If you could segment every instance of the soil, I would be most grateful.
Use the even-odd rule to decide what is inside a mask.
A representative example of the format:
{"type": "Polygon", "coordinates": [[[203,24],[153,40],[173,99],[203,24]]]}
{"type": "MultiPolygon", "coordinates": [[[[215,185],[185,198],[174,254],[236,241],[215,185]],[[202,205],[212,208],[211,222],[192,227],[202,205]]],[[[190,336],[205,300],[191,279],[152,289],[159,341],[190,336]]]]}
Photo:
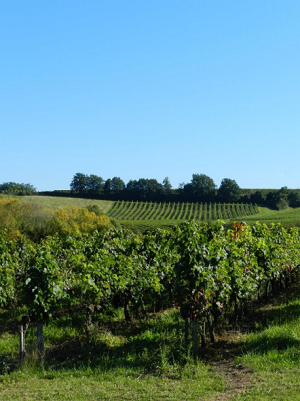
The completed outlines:
{"type": "Polygon", "coordinates": [[[204,357],[212,371],[220,375],[225,379],[226,389],[210,401],[229,401],[235,396],[244,392],[251,386],[254,380],[253,371],[249,367],[237,364],[236,359],[240,351],[241,342],[243,335],[237,332],[227,332],[221,336],[206,354],[204,357]]]}

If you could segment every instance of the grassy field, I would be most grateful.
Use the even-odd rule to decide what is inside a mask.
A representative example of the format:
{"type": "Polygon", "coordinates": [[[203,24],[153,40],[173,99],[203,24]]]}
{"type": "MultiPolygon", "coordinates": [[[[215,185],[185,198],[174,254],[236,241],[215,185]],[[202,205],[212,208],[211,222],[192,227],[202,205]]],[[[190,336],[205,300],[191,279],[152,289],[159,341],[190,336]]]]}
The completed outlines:
{"type": "MultiPolygon", "coordinates": [[[[91,205],[98,205],[106,214],[112,205],[112,201],[98,200],[78,198],[53,197],[49,196],[11,196],[18,199],[22,201],[28,202],[42,206],[44,208],[57,209],[61,207],[69,206],[73,206],[73,205],[85,207],[91,205]]],[[[2,197],[8,197],[8,195],[0,195],[0,199],[2,197]]]]}
{"type": "Polygon", "coordinates": [[[45,208],[57,209],[61,207],[74,205],[81,206],[97,205],[109,216],[114,218],[119,221],[121,225],[136,231],[143,231],[158,227],[163,228],[173,226],[181,223],[186,220],[194,219],[200,221],[213,221],[219,219],[223,220],[229,224],[234,221],[241,220],[251,223],[258,221],[269,224],[273,222],[278,222],[287,227],[295,225],[300,226],[300,208],[289,208],[282,211],[272,210],[265,207],[261,207],[249,204],[216,204],[166,203],[136,202],[121,202],[76,198],[72,198],[41,196],[23,196],[18,198],[22,201],[26,201],[37,204],[45,208]]]}
{"type": "Polygon", "coordinates": [[[300,325],[300,289],[294,289],[282,294],[270,304],[261,305],[249,314],[245,323],[250,333],[237,329],[219,333],[216,344],[202,351],[199,361],[195,362],[190,356],[185,354],[183,344],[183,322],[177,310],[170,310],[136,321],[125,323],[121,312],[110,317],[109,321],[101,316],[94,320],[93,330],[88,337],[84,333],[80,316],[61,318],[45,327],[46,357],[44,365],[37,363],[35,347],[35,332],[33,327],[28,330],[26,341],[28,352],[24,364],[18,365],[18,340],[17,329],[9,325],[7,330],[8,315],[0,313],[1,326],[0,349],[0,400],[7,400],[135,400],[169,400],[248,401],[299,400],[300,325]]]}
{"type": "Polygon", "coordinates": [[[266,207],[258,207],[258,215],[254,216],[246,216],[244,219],[245,221],[250,223],[255,221],[259,221],[262,223],[266,223],[268,224],[273,222],[277,222],[282,224],[287,227],[295,225],[300,226],[300,208],[290,208],[283,210],[279,211],[270,209],[266,207]]]}

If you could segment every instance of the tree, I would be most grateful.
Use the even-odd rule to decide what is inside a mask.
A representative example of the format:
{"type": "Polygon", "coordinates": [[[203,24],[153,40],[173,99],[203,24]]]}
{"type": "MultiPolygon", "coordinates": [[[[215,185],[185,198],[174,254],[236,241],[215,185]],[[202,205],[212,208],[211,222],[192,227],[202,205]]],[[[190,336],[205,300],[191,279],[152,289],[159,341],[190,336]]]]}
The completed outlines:
{"type": "Polygon", "coordinates": [[[284,185],[276,194],[276,198],[275,196],[276,202],[276,207],[278,210],[282,210],[287,208],[289,207],[289,203],[288,199],[289,191],[287,187],[285,186],[284,185]]]}
{"type": "Polygon", "coordinates": [[[192,187],[191,190],[193,199],[192,200],[196,201],[207,202],[211,202],[215,200],[216,185],[215,184],[212,178],[211,178],[204,174],[193,174],[191,183],[192,187]]]}
{"type": "Polygon", "coordinates": [[[224,178],[221,183],[220,187],[218,190],[217,197],[220,202],[224,202],[231,203],[238,202],[240,198],[240,192],[241,194],[240,188],[236,182],[237,181],[228,178],[224,178]]]}
{"type": "Polygon", "coordinates": [[[36,189],[33,185],[29,184],[10,182],[6,182],[0,185],[0,193],[10,194],[15,195],[32,195],[36,193],[36,189]]]}
{"type": "Polygon", "coordinates": [[[192,183],[190,183],[184,184],[183,182],[183,187],[180,188],[181,195],[183,200],[187,202],[189,202],[193,201],[194,195],[192,183]]]}
{"type": "Polygon", "coordinates": [[[84,174],[80,173],[76,173],[74,176],[72,181],[70,185],[70,188],[72,192],[84,192],[87,190],[88,180],[88,176],[84,174]]]}
{"type": "Polygon", "coordinates": [[[290,190],[289,194],[288,195],[288,201],[290,206],[293,207],[300,207],[300,190],[290,190]]]}
{"type": "Polygon", "coordinates": [[[125,184],[123,180],[119,177],[113,177],[111,181],[111,191],[116,194],[122,192],[125,188],[125,184]]]}
{"type": "Polygon", "coordinates": [[[285,186],[286,187],[282,187],[280,190],[274,191],[270,191],[267,195],[266,199],[266,203],[269,207],[279,209],[277,210],[281,210],[287,208],[288,208],[289,204],[288,198],[289,192],[288,188],[285,186]]]}
{"type": "Polygon", "coordinates": [[[259,191],[257,191],[253,194],[251,194],[250,199],[251,203],[262,204],[265,202],[266,198],[266,197],[262,192],[258,190],[259,191]]]}
{"type": "Polygon", "coordinates": [[[170,182],[168,177],[165,177],[163,181],[163,190],[166,192],[170,192],[172,190],[172,186],[170,182]]]}
{"type": "Polygon", "coordinates": [[[110,178],[106,180],[104,184],[104,194],[107,196],[109,196],[111,192],[111,185],[112,181],[110,178]]]}
{"type": "Polygon", "coordinates": [[[172,186],[170,182],[168,177],[165,177],[162,184],[161,195],[162,195],[162,199],[167,199],[171,197],[173,192],[172,190],[172,186]]]}
{"type": "Polygon", "coordinates": [[[159,198],[160,193],[162,190],[162,184],[158,183],[156,179],[146,179],[142,178],[138,180],[130,180],[126,186],[126,190],[130,198],[136,200],[155,200],[158,196],[159,198]]]}
{"type": "Polygon", "coordinates": [[[92,193],[93,194],[101,194],[103,190],[104,181],[102,177],[93,174],[89,176],[88,175],[86,185],[88,192],[92,193]]]}

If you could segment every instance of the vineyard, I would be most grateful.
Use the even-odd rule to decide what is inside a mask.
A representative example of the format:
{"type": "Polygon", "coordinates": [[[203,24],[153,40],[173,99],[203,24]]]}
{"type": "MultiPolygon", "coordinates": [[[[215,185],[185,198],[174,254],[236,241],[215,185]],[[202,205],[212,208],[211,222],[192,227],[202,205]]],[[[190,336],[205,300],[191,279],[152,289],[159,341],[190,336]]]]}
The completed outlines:
{"type": "Polygon", "coordinates": [[[225,230],[221,223],[210,225],[191,221],[169,230],[159,230],[143,235],[120,229],[116,229],[88,236],[61,239],[50,237],[36,244],[23,239],[8,242],[3,235],[0,240],[0,280],[1,284],[0,301],[3,311],[15,315],[17,310],[22,311],[26,321],[36,322],[40,325],[53,319],[63,312],[65,316],[80,312],[85,316],[84,327],[88,335],[95,314],[111,314],[112,309],[123,309],[125,321],[165,308],[170,308],[174,305],[179,309],[186,326],[183,347],[187,348],[189,343],[190,322],[193,322],[193,333],[194,355],[198,354],[198,333],[201,338],[201,346],[205,346],[207,341],[205,324],[208,328],[210,341],[214,342],[216,329],[228,319],[235,323],[242,318],[247,304],[255,297],[266,299],[270,293],[275,294],[279,288],[286,287],[298,277],[300,264],[300,230],[296,228],[286,230],[280,225],[265,226],[258,223],[251,226],[236,222],[231,230],[225,230]]]}
{"type": "Polygon", "coordinates": [[[108,212],[109,217],[113,217],[121,222],[121,224],[129,228],[140,226],[140,228],[149,228],[157,226],[171,226],[189,220],[203,221],[230,220],[235,220],[258,214],[258,210],[256,205],[239,203],[235,204],[215,203],[164,203],[142,202],[133,202],[119,201],[114,203],[108,212]]]}
{"type": "MultiPolygon", "coordinates": [[[[229,227],[232,222],[236,220],[242,220],[252,224],[258,221],[269,225],[277,222],[281,224],[286,228],[296,226],[300,227],[300,208],[289,208],[282,210],[276,210],[265,207],[247,203],[226,204],[216,203],[174,203],[114,201],[108,201],[92,199],[70,198],[66,198],[46,196],[23,196],[14,198],[27,205],[26,208],[29,208],[29,204],[45,211],[55,211],[62,208],[85,207],[92,210],[98,207],[107,215],[111,217],[115,217],[115,223],[138,232],[143,232],[157,228],[168,228],[182,223],[187,220],[193,219],[197,221],[215,221],[218,219],[224,220],[229,227]]],[[[0,194],[0,201],[8,197],[0,194]]]]}

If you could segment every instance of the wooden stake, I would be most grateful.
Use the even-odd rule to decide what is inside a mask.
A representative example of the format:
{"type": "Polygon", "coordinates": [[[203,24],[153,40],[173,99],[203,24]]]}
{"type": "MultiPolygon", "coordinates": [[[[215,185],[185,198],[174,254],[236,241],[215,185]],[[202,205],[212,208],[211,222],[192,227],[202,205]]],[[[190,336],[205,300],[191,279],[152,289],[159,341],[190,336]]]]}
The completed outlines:
{"type": "Polygon", "coordinates": [[[19,331],[20,347],[20,360],[21,362],[24,358],[25,352],[24,335],[23,325],[20,325],[19,327],[19,331]]]}
{"type": "Polygon", "coordinates": [[[37,345],[39,358],[42,359],[44,358],[44,343],[43,328],[43,324],[39,322],[37,324],[37,345]]]}
{"type": "Polygon", "coordinates": [[[199,351],[198,347],[198,343],[197,328],[197,319],[195,316],[193,319],[193,339],[194,353],[194,357],[197,358],[198,356],[199,351]]]}

